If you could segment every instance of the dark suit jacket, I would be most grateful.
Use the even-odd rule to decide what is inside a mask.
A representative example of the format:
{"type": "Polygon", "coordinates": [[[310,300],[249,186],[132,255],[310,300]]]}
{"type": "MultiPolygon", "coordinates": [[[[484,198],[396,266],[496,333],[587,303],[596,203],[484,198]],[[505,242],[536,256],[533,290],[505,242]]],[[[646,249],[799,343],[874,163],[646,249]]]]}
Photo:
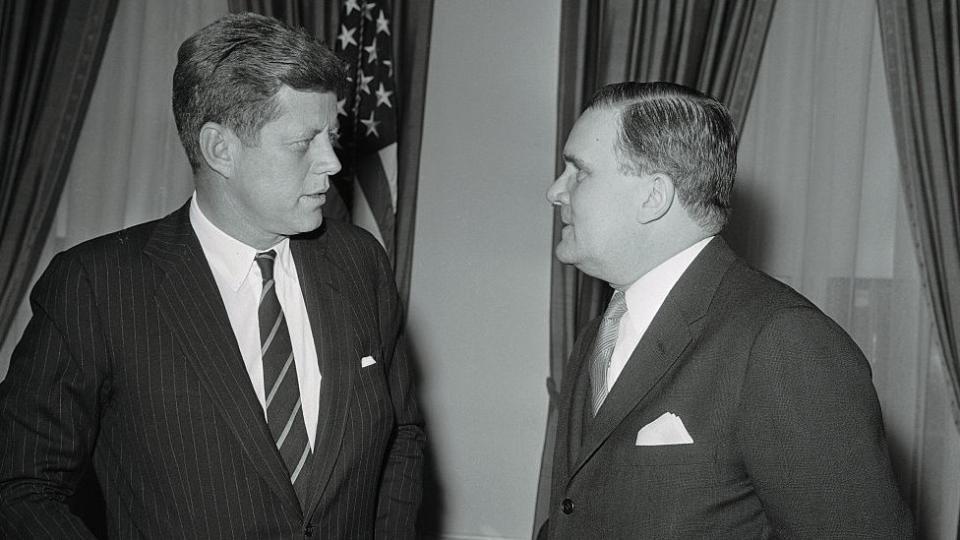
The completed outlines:
{"type": "Polygon", "coordinates": [[[566,369],[560,398],[550,517],[542,536],[553,539],[620,538],[692,539],[697,538],[752,539],[785,538],[834,539],[911,539],[912,521],[893,477],[880,412],[867,360],[843,330],[795,291],[746,265],[718,237],[708,244],[676,284],[652,322],[595,418],[584,410],[590,392],[588,359],[600,322],[594,320],[580,336],[566,369]],[[694,442],[688,445],[636,446],[637,431],[668,411],[679,416],[694,442]]]}
{"type": "Polygon", "coordinates": [[[104,494],[111,538],[288,538],[309,536],[325,538],[412,538],[421,494],[423,431],[413,392],[410,369],[401,340],[401,312],[389,263],[378,243],[358,228],[328,220],[318,233],[291,240],[322,373],[319,426],[308,473],[313,490],[302,510],[252,387],[215,282],[189,220],[188,205],[165,218],[92,240],[55,257],[32,293],[33,317],[12,357],[8,375],[0,387],[0,537],[78,538],[88,533],[62,502],[75,488],[80,465],[90,454],[104,494]],[[374,356],[375,364],[361,369],[361,357],[374,356]]]}

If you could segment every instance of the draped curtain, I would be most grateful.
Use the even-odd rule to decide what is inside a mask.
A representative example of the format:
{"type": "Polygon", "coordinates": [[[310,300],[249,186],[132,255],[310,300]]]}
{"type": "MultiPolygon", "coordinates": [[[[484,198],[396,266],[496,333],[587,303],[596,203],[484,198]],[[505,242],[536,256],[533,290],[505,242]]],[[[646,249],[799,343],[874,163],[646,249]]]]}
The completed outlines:
{"type": "MultiPolygon", "coordinates": [[[[561,16],[557,149],[557,173],[562,169],[561,153],[566,137],[590,96],[602,85],[622,81],[668,81],[693,87],[712,95],[727,104],[734,118],[742,125],[773,10],[774,0],[564,0],[561,16]]],[[[604,283],[554,260],[551,271],[550,340],[550,375],[548,386],[551,402],[538,497],[536,526],[546,518],[556,418],[554,403],[561,382],[563,368],[579,330],[602,311],[610,295],[610,288],[604,283]]],[[[559,212],[554,213],[554,244],[558,241],[561,227],[559,212]]]]}
{"type": "MultiPolygon", "coordinates": [[[[960,11],[956,1],[946,0],[878,0],[880,26],[893,119],[900,162],[901,180],[922,277],[939,341],[955,425],[960,429],[960,182],[960,62],[960,11]]],[[[955,513],[958,507],[956,503],[951,507],[955,513]]],[[[960,524],[955,534],[960,538],[960,524]]]]}
{"type": "MultiPolygon", "coordinates": [[[[171,108],[172,76],[179,44],[195,31],[228,12],[226,0],[195,2],[188,0],[172,0],[165,2],[118,2],[114,21],[82,126],[69,167],[61,196],[53,204],[56,210],[52,228],[38,239],[39,261],[19,287],[26,292],[55,253],[90,238],[165,215],[182,205],[192,192],[192,174],[177,133],[171,108]]],[[[14,320],[0,350],[0,374],[4,374],[13,349],[30,317],[29,302],[25,299],[19,303],[14,320]]],[[[60,150],[51,142],[46,144],[55,156],[60,150]]]]}
{"type": "Polygon", "coordinates": [[[960,109],[960,10],[956,1],[946,0],[878,0],[881,38],[883,42],[886,71],[901,168],[901,179],[923,277],[950,383],[956,425],[960,427],[960,285],[960,109]]]}
{"type": "Polygon", "coordinates": [[[915,515],[920,539],[955,539],[960,490],[960,434],[953,428],[949,406],[950,390],[922,285],[911,233],[911,214],[902,184],[891,106],[892,93],[888,96],[876,3],[872,0],[778,2],[741,140],[731,223],[723,236],[749,262],[803,293],[852,335],[872,366],[873,382],[880,401],[890,453],[901,491],[915,515]]]}
{"type": "MultiPolygon", "coordinates": [[[[395,252],[391,253],[398,287],[405,306],[408,301],[413,251],[413,238],[426,81],[433,7],[433,0],[378,0],[388,4],[392,19],[391,23],[398,102],[398,163],[394,239],[395,252]]],[[[333,48],[340,26],[341,2],[330,0],[319,2],[315,0],[229,0],[230,10],[234,12],[250,11],[272,16],[292,25],[302,27],[333,48]]],[[[340,219],[349,220],[348,202],[354,186],[338,179],[329,194],[326,214],[340,219]]],[[[361,3],[375,4],[373,0],[361,3]]]]}
{"type": "Polygon", "coordinates": [[[317,38],[331,45],[333,40],[337,33],[339,16],[339,2],[335,0],[314,1],[300,0],[228,0],[230,13],[253,12],[273,17],[295,27],[301,27],[317,38]]]}
{"type": "MultiPolygon", "coordinates": [[[[73,0],[68,2],[4,2],[0,11],[0,345],[4,342],[39,260],[69,168],[117,6],[117,0],[73,0]]],[[[0,366],[0,378],[6,373],[6,360],[0,366]]]]}

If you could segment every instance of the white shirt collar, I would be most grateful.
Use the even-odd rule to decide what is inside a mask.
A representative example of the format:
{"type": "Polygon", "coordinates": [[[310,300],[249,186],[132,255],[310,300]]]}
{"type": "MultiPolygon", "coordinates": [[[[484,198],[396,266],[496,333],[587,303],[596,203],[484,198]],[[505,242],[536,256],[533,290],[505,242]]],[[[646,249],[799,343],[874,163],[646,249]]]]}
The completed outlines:
{"type": "Polygon", "coordinates": [[[625,296],[630,322],[637,333],[642,334],[658,311],[674,286],[693,261],[703,249],[715,236],[710,236],[694,244],[673,256],[642,276],[627,288],[625,296]]]}
{"type": "MultiPolygon", "coordinates": [[[[190,207],[190,221],[212,270],[225,278],[225,282],[236,292],[242,287],[245,281],[255,266],[254,257],[259,251],[227,234],[210,221],[203,213],[197,202],[196,193],[193,194],[190,207]]],[[[289,251],[289,239],[285,238],[271,249],[277,252],[278,268],[288,275],[292,267],[289,251]]],[[[259,269],[256,270],[259,278],[259,269]]]]}

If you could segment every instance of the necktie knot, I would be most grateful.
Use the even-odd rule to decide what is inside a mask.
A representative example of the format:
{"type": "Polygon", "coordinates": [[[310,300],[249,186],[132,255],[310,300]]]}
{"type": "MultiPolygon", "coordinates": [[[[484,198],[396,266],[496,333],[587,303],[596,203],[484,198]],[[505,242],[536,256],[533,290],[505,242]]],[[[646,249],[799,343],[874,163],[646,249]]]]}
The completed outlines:
{"type": "Polygon", "coordinates": [[[266,282],[273,279],[274,271],[274,264],[276,256],[276,253],[273,249],[268,251],[255,254],[255,260],[260,270],[262,276],[262,280],[266,282]]]}
{"type": "Polygon", "coordinates": [[[615,290],[603,317],[606,319],[617,321],[624,315],[627,310],[624,293],[620,290],[615,290]]]}

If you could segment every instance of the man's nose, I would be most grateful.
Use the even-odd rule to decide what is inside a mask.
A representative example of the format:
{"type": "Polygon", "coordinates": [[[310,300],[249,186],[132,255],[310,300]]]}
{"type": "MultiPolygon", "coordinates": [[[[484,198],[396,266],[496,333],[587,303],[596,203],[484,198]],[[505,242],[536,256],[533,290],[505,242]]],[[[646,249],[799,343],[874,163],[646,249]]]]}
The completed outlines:
{"type": "Polygon", "coordinates": [[[567,192],[566,187],[566,174],[561,174],[547,190],[546,195],[547,200],[553,205],[560,205],[566,202],[565,200],[567,192]]]}
{"type": "Polygon", "coordinates": [[[342,165],[336,154],[333,145],[326,136],[321,139],[319,135],[318,140],[314,141],[311,150],[313,161],[313,171],[319,174],[330,176],[337,174],[342,169],[342,165]]]}

